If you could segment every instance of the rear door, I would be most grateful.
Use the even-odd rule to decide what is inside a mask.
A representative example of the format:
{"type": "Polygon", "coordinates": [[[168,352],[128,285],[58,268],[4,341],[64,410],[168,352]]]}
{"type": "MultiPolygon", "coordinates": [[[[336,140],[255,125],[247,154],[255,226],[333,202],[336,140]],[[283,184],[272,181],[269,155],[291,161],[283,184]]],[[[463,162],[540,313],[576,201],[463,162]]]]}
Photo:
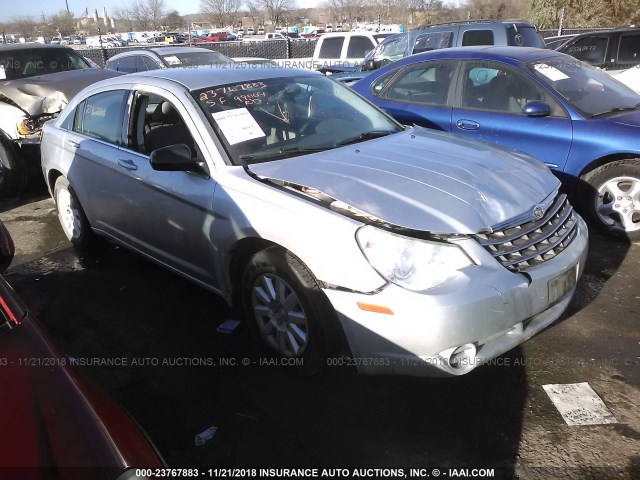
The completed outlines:
{"type": "Polygon", "coordinates": [[[87,98],[77,106],[75,111],[63,125],[62,146],[64,155],[69,159],[67,177],[78,196],[92,227],[104,231],[120,239],[124,227],[127,214],[119,198],[114,192],[121,192],[124,187],[122,170],[118,165],[120,148],[123,143],[123,124],[129,90],[119,89],[102,92],[87,98]]]}
{"type": "Polygon", "coordinates": [[[385,110],[404,125],[417,125],[444,131],[451,131],[452,97],[458,63],[454,61],[431,61],[415,64],[403,69],[395,75],[382,77],[372,85],[372,93],[378,97],[376,104],[385,110]]]}

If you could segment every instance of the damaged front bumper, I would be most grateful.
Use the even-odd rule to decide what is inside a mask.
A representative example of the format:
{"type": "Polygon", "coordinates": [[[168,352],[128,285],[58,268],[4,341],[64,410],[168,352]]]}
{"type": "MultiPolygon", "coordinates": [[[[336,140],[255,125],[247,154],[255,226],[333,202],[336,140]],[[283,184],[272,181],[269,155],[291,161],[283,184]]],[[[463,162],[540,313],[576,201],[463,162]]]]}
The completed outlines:
{"type": "MultiPolygon", "coordinates": [[[[334,307],[345,332],[352,354],[347,363],[356,366],[360,372],[370,374],[397,374],[419,376],[454,376],[464,374],[519,345],[558,319],[568,305],[575,290],[576,283],[583,270],[587,254],[588,236],[586,224],[578,217],[577,234],[569,246],[555,257],[522,273],[511,272],[501,265],[473,239],[465,240],[464,248],[480,261],[479,265],[465,269],[455,279],[425,292],[416,293],[392,284],[373,294],[354,293],[327,288],[323,290],[334,307]]],[[[329,365],[341,365],[340,359],[328,359],[329,365]]]]}

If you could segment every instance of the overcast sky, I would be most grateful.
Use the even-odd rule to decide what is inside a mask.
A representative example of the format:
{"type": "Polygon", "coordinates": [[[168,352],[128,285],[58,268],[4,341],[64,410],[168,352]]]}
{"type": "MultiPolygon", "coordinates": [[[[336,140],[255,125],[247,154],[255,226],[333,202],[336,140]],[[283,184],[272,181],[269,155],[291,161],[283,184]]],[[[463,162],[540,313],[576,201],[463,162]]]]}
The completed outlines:
{"type": "MultiPolygon", "coordinates": [[[[47,16],[57,13],[58,11],[66,9],[65,0],[30,0],[26,3],[13,0],[0,0],[0,22],[5,22],[9,21],[14,17],[22,16],[26,15],[31,16],[41,16],[43,12],[47,16]],[[28,10],[24,9],[28,3],[28,10]]],[[[87,7],[90,15],[97,8],[100,16],[102,16],[102,8],[106,6],[108,13],[111,13],[114,7],[126,5],[130,0],[99,0],[98,4],[92,3],[85,0],[68,0],[69,8],[76,17],[81,17],[87,7]]],[[[182,14],[198,13],[200,9],[200,0],[166,0],[167,7],[171,10],[176,9],[182,14]]],[[[312,7],[319,3],[320,0],[298,0],[297,4],[301,6],[312,7]]]]}

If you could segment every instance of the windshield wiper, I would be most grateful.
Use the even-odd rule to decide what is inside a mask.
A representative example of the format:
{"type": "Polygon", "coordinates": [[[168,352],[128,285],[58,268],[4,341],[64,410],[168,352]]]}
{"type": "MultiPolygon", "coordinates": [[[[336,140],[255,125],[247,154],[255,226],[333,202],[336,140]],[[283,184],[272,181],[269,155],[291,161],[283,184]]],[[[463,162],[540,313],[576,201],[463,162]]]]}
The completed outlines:
{"type": "Polygon", "coordinates": [[[245,164],[256,162],[266,161],[275,159],[284,158],[310,153],[315,153],[335,148],[332,144],[331,146],[314,147],[306,148],[295,147],[281,148],[277,151],[255,154],[250,154],[242,155],[238,158],[245,164]]]}
{"type": "Polygon", "coordinates": [[[371,131],[364,132],[357,136],[336,143],[335,145],[336,147],[343,146],[360,142],[367,140],[387,136],[393,132],[389,130],[373,130],[371,131]]]}
{"type": "Polygon", "coordinates": [[[636,110],[640,108],[640,103],[632,107],[631,106],[627,107],[626,106],[616,107],[606,111],[598,113],[592,115],[591,118],[608,114],[613,113],[625,111],[631,111],[636,110]]]}

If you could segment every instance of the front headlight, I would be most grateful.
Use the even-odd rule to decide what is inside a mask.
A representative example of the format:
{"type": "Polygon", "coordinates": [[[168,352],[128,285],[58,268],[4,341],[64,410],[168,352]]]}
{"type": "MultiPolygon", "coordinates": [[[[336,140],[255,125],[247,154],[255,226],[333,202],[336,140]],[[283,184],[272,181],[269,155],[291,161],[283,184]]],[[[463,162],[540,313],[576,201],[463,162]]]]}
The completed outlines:
{"type": "Polygon", "coordinates": [[[385,278],[398,285],[413,291],[422,291],[437,286],[453,276],[461,268],[474,264],[460,247],[455,245],[442,242],[435,242],[416,239],[391,233],[371,226],[364,226],[357,231],[356,238],[363,253],[373,268],[385,278]]]}

